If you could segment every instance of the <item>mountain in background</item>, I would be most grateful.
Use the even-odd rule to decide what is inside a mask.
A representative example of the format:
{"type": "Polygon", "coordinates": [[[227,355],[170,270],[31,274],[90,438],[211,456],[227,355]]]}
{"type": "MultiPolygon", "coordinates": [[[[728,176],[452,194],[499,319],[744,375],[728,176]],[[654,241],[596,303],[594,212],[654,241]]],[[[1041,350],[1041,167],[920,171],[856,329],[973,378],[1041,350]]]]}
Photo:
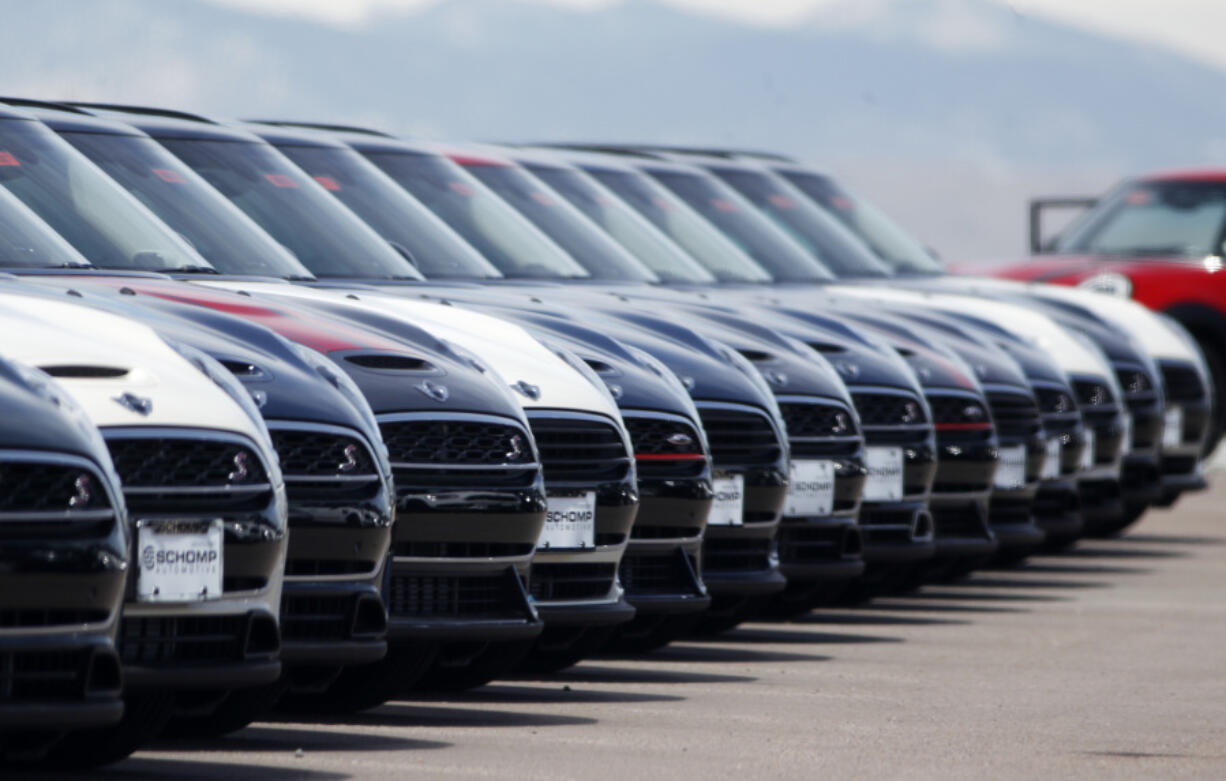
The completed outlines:
{"type": "Polygon", "coordinates": [[[1226,161],[1226,73],[1169,52],[1045,21],[984,0],[847,0],[787,29],[747,25],[638,0],[590,11],[500,0],[450,0],[413,12],[385,12],[360,29],[340,28],[302,19],[257,14],[196,0],[0,0],[0,92],[22,96],[143,102],[228,116],[293,118],[372,124],[394,132],[482,139],[649,141],[769,149],[795,154],[830,169],[892,212],[943,255],[956,260],[1021,253],[1025,198],[1068,191],[1094,193],[1126,173],[1162,166],[1226,161]]]}

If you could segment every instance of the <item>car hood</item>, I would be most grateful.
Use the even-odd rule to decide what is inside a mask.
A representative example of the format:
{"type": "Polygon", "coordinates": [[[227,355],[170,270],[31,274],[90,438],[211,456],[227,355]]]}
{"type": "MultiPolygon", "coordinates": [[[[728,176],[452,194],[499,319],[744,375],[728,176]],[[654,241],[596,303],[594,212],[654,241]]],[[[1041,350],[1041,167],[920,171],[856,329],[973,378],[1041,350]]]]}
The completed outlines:
{"type": "Polygon", "coordinates": [[[395,318],[428,331],[471,352],[508,387],[519,389],[519,401],[525,408],[570,409],[599,413],[620,422],[616,404],[598,378],[594,381],[519,326],[469,309],[382,293],[372,288],[347,290],[262,282],[221,280],[204,281],[200,284],[325,305],[329,311],[346,312],[361,322],[365,314],[395,318]]]}
{"type": "Polygon", "coordinates": [[[0,353],[47,371],[74,397],[97,427],[142,426],[201,427],[238,434],[262,445],[268,445],[268,434],[257,414],[254,418],[237,400],[172,347],[151,328],[134,320],[70,302],[18,294],[10,287],[0,292],[0,320],[10,337],[0,339],[0,353]]]}

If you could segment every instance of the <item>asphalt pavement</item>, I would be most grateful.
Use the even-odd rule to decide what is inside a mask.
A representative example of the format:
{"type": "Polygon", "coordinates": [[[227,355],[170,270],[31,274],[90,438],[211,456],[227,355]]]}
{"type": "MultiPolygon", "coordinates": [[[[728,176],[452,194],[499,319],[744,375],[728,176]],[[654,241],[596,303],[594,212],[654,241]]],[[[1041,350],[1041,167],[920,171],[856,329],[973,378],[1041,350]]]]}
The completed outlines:
{"type": "Polygon", "coordinates": [[[962,584],[926,588],[916,596],[883,600],[866,609],[821,611],[794,623],[752,623],[714,641],[680,643],[644,658],[594,660],[553,678],[514,680],[451,698],[401,702],[328,723],[270,720],[218,741],[160,744],[94,777],[203,779],[520,778],[528,779],[777,778],[1106,778],[1157,777],[1226,778],[1226,477],[1216,490],[1185,498],[1173,511],[1152,511],[1125,539],[1085,542],[1069,555],[1037,557],[1022,570],[981,572],[962,584]]]}

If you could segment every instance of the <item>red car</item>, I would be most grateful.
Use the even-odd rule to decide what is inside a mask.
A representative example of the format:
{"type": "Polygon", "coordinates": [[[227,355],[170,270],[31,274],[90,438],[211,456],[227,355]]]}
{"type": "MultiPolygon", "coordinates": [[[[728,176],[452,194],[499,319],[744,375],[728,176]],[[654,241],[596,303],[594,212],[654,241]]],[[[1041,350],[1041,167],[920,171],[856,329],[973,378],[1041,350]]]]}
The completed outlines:
{"type": "MultiPolygon", "coordinates": [[[[1136,300],[1180,322],[1200,344],[1218,393],[1208,442],[1211,447],[1222,436],[1226,378],[1226,273],[1222,273],[1226,246],[1226,169],[1200,169],[1159,173],[1126,180],[1099,199],[1045,198],[1030,203],[1031,258],[1007,264],[958,270],[990,273],[1005,278],[1080,286],[1136,300]],[[1075,206],[1089,207],[1055,238],[1042,242],[1041,220],[1045,210],[1075,206]]],[[[1203,396],[1204,388],[1183,386],[1197,380],[1192,372],[1176,372],[1179,376],[1165,377],[1168,400],[1180,403],[1182,394],[1203,396]]]]}

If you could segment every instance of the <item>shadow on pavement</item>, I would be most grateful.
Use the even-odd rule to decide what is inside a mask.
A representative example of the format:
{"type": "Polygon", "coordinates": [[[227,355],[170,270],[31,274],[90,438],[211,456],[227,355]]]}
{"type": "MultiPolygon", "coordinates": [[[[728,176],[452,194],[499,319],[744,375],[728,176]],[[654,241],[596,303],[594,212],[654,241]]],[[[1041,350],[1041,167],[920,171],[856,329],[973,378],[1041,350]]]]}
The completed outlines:
{"type": "Polygon", "coordinates": [[[1018,577],[1014,578],[994,577],[975,577],[955,584],[959,587],[999,589],[1080,589],[1109,587],[1115,584],[1104,581],[1076,580],[1067,580],[1051,578],[1029,578],[1024,576],[1025,570],[1018,571],[1018,577]]]}
{"type": "MultiPolygon", "coordinates": [[[[244,779],[257,778],[263,781],[337,781],[350,778],[349,774],[311,770],[307,767],[281,767],[214,762],[197,758],[181,759],[148,757],[139,755],[106,769],[76,774],[56,774],[55,778],[124,778],[175,779],[179,781],[190,781],[194,779],[244,779]]],[[[22,779],[23,775],[9,775],[6,770],[4,778],[22,779]]],[[[48,778],[31,774],[28,778],[48,778]]]]}
{"type": "Polygon", "coordinates": [[[1082,545],[1062,553],[1060,557],[1071,559],[1116,558],[1127,559],[1164,558],[1177,558],[1190,556],[1188,552],[1175,550],[1138,547],[1127,548],[1116,544],[1109,547],[1086,545],[1082,545]]]}
{"type": "Polygon", "coordinates": [[[1031,612],[1026,608],[999,605],[969,604],[947,600],[925,601],[925,594],[921,593],[910,597],[882,599],[860,609],[866,611],[956,613],[1020,613],[1031,612]]]}
{"type": "Polygon", "coordinates": [[[597,719],[548,713],[534,713],[428,705],[413,703],[396,703],[384,705],[372,710],[349,714],[274,714],[275,721],[311,724],[395,727],[536,727],[588,725],[597,723],[597,719]]]}
{"type": "Polygon", "coordinates": [[[983,601],[1000,602],[1055,602],[1070,601],[1073,597],[1028,593],[1020,593],[1008,591],[995,591],[979,592],[961,589],[959,585],[940,588],[926,587],[917,594],[909,596],[908,599],[949,601],[956,602],[979,602],[983,601]]]}
{"type": "Polygon", "coordinates": [[[814,613],[792,619],[792,623],[800,625],[823,624],[831,624],[855,626],[912,626],[935,625],[965,625],[971,622],[962,619],[922,617],[905,615],[889,615],[865,609],[828,609],[818,608],[814,613]]]}
{"type": "Polygon", "coordinates": [[[443,694],[422,694],[415,697],[415,701],[434,702],[513,704],[614,703],[679,702],[686,698],[674,695],[583,689],[575,689],[551,677],[543,679],[548,684],[540,686],[494,684],[463,692],[443,694]]]}
{"type": "Polygon", "coordinates": [[[1065,574],[1069,575],[1092,574],[1112,575],[1119,574],[1131,575],[1136,574],[1145,574],[1152,572],[1152,568],[1133,567],[1105,564],[1096,564],[1076,562],[1058,559],[1045,559],[1040,561],[1033,561],[1021,572],[1045,574],[1065,574]]]}
{"type": "Polygon", "coordinates": [[[1226,544],[1226,538],[1216,537],[1170,535],[1160,534],[1128,534],[1115,541],[1125,543],[1150,544],[1191,545],[1199,545],[1220,546],[1226,544]]]}
{"type": "MultiPolygon", "coordinates": [[[[573,668],[551,675],[547,679],[539,678],[535,680],[549,680],[561,683],[666,684],[700,684],[747,683],[758,679],[751,676],[704,673],[676,670],[667,670],[637,667],[614,667],[589,664],[585,662],[573,668]]],[[[625,657],[631,659],[654,660],[658,658],[659,651],[636,657],[625,657]]]]}
{"type": "Polygon", "coordinates": [[[662,661],[669,661],[703,663],[739,663],[809,661],[829,661],[832,657],[822,655],[758,650],[730,645],[715,645],[721,639],[729,643],[736,643],[733,638],[715,638],[713,642],[701,640],[701,644],[675,643],[656,653],[652,658],[662,661]]]}
{"type": "Polygon", "coordinates": [[[273,752],[303,750],[307,752],[316,751],[392,751],[447,748],[451,743],[421,740],[391,735],[379,735],[318,729],[314,727],[307,729],[282,728],[255,725],[223,738],[189,740],[185,739],[159,740],[152,749],[156,751],[267,751],[273,752]]]}
{"type": "Polygon", "coordinates": [[[756,626],[751,628],[739,628],[717,638],[692,638],[691,641],[701,643],[722,641],[740,643],[783,644],[845,644],[868,643],[894,643],[903,642],[903,638],[810,631],[800,628],[760,628],[756,626]]]}

